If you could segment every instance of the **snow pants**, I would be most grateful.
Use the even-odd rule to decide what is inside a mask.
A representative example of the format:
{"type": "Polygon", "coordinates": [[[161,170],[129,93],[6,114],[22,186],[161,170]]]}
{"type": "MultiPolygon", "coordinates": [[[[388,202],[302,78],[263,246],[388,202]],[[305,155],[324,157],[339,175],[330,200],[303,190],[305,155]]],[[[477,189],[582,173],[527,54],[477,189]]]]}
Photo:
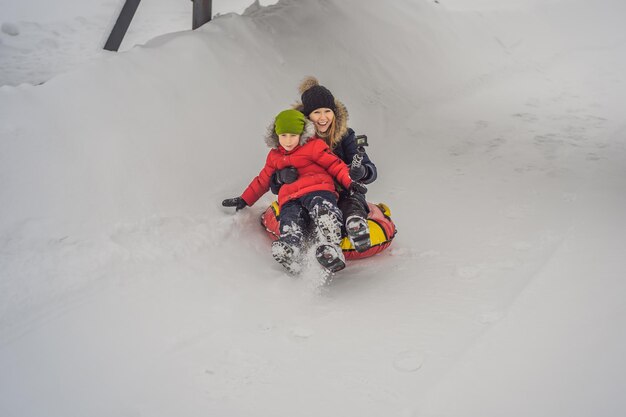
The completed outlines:
{"type": "Polygon", "coordinates": [[[279,218],[280,228],[280,235],[279,240],[283,241],[289,245],[301,248],[304,242],[306,232],[311,224],[316,225],[318,217],[322,214],[327,213],[337,219],[338,224],[343,224],[343,219],[341,211],[337,205],[337,199],[334,194],[328,191],[319,191],[306,194],[298,199],[289,201],[281,207],[279,218]]]}
{"type": "MultiPolygon", "coordinates": [[[[358,216],[367,219],[369,212],[368,205],[364,194],[358,193],[351,193],[344,189],[340,194],[338,202],[338,206],[342,213],[343,219],[347,219],[352,216],[358,216]]],[[[342,231],[345,236],[345,226],[342,221],[342,231]]]]}

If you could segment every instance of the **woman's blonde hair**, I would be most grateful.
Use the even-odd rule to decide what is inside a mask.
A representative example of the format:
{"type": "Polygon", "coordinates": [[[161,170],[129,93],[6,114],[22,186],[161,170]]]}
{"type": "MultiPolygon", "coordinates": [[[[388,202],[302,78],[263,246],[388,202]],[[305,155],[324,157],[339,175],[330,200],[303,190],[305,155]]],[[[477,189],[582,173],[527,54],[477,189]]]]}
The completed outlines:
{"type": "Polygon", "coordinates": [[[328,130],[324,133],[319,132],[316,127],[316,132],[327,144],[331,150],[334,150],[338,143],[340,142],[341,138],[336,134],[337,130],[336,116],[333,111],[333,120],[328,130]]]}

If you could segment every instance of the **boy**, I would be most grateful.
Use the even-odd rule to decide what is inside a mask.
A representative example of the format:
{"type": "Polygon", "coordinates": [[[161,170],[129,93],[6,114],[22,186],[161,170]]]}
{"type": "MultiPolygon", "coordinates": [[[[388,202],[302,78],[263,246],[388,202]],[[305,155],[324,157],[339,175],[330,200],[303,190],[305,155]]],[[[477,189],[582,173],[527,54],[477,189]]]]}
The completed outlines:
{"type": "Polygon", "coordinates": [[[310,218],[314,225],[317,239],[316,258],[324,268],[330,272],[337,272],[345,267],[345,259],[340,247],[342,215],[337,206],[337,196],[334,179],[347,189],[363,193],[367,191],[364,186],[352,181],[349,174],[349,168],[343,161],[333,154],[323,140],[315,136],[315,129],[312,123],[299,111],[291,109],[279,113],[268,130],[266,142],[270,148],[264,167],[239,197],[224,200],[222,204],[228,207],[234,207],[238,210],[252,205],[269,190],[271,176],[280,169],[284,176],[290,172],[284,168],[292,168],[297,170],[300,176],[294,181],[289,183],[285,180],[278,194],[280,233],[279,239],[272,244],[272,256],[289,271],[294,274],[300,271],[298,261],[303,244],[307,218],[310,218]]]}

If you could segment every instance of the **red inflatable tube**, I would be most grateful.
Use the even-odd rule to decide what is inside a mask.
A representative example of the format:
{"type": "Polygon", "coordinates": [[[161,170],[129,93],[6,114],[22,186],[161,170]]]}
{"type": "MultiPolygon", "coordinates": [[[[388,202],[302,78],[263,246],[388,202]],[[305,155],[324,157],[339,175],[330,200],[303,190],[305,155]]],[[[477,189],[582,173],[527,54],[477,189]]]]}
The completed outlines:
{"type": "MultiPolygon", "coordinates": [[[[395,225],[390,216],[390,209],[383,203],[374,204],[368,202],[370,212],[368,216],[368,221],[370,232],[371,247],[367,251],[361,252],[357,252],[348,238],[344,237],[341,243],[341,247],[347,260],[370,257],[383,251],[390,245],[397,232],[395,225]]],[[[261,216],[261,222],[272,240],[277,240],[279,236],[279,208],[277,202],[273,202],[261,216]]]]}

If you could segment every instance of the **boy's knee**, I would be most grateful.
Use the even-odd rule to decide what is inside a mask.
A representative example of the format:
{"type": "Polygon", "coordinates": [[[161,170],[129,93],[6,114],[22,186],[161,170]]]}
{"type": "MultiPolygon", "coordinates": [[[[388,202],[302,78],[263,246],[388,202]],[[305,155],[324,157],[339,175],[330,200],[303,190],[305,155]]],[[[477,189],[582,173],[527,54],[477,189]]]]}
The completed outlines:
{"type": "Polygon", "coordinates": [[[304,231],[301,224],[299,222],[291,221],[281,221],[280,226],[280,235],[279,239],[288,243],[295,246],[299,246],[303,240],[304,236],[304,231]]]}
{"type": "Polygon", "coordinates": [[[342,214],[335,202],[329,200],[322,197],[316,196],[312,201],[312,213],[314,218],[316,218],[323,214],[328,214],[341,220],[342,214]]]}

